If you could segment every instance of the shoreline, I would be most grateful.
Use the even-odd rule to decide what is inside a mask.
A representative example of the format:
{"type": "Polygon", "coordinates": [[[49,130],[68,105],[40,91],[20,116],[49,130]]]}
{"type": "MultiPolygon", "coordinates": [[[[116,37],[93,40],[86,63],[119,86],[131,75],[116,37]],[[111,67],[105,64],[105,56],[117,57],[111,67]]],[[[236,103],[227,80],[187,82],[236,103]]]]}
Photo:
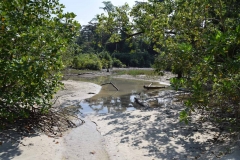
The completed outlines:
{"type": "MultiPolygon", "coordinates": [[[[104,140],[96,130],[96,125],[87,119],[86,118],[82,118],[85,122],[84,124],[77,127],[64,132],[62,137],[49,137],[43,133],[36,133],[26,137],[12,131],[7,131],[5,134],[15,138],[11,140],[7,137],[0,137],[0,159],[7,160],[11,159],[16,160],[52,160],[79,159],[80,156],[82,160],[83,159],[94,159],[94,157],[98,157],[102,159],[108,159],[108,155],[102,146],[102,143],[104,140]],[[84,150],[84,152],[80,152],[78,151],[84,150]],[[99,152],[94,152],[95,149],[99,152]]],[[[87,82],[77,81],[67,80],[69,81],[62,81],[64,84],[64,89],[59,91],[54,97],[58,97],[57,101],[55,105],[64,107],[74,105],[81,102],[81,100],[89,98],[100,92],[101,86],[96,84],[87,82]],[[91,92],[91,94],[88,93],[91,92]]]]}
{"type": "Polygon", "coordinates": [[[171,86],[169,85],[171,85],[169,80],[165,80],[169,78],[167,77],[172,77],[170,76],[164,76],[164,78],[162,78],[159,80],[156,79],[154,80],[149,79],[145,78],[147,76],[143,75],[139,75],[135,77],[134,76],[126,75],[116,75],[118,76],[113,76],[113,78],[117,78],[126,79],[138,80],[150,82],[157,82],[161,85],[171,86]]]}
{"type": "MultiPolygon", "coordinates": [[[[62,137],[58,137],[52,138],[40,133],[33,134],[28,137],[23,137],[16,134],[12,131],[7,134],[14,136],[16,140],[9,140],[0,136],[0,159],[29,160],[33,159],[40,160],[76,160],[80,159],[103,160],[130,160],[175,159],[238,159],[240,155],[238,151],[240,148],[238,145],[234,145],[230,138],[220,145],[213,143],[214,135],[218,134],[219,131],[209,123],[199,124],[197,114],[193,115],[192,122],[188,125],[179,122],[179,112],[185,107],[178,103],[174,103],[167,107],[161,107],[154,109],[129,111],[122,113],[101,114],[97,115],[89,114],[82,118],[86,123],[76,128],[71,129],[65,132],[62,137]]],[[[59,91],[56,96],[59,96],[56,105],[61,106],[68,106],[75,105],[84,99],[89,98],[100,92],[101,86],[92,83],[68,80],[64,82],[65,86],[64,90],[59,91]]],[[[240,144],[238,139],[235,144],[240,144]]]]}

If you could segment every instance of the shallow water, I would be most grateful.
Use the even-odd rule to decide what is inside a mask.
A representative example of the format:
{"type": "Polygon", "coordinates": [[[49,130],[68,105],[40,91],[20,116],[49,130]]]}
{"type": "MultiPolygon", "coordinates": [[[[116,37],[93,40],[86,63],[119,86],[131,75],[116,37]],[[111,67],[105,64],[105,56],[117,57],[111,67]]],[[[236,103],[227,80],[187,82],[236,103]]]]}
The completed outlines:
{"type": "MultiPolygon", "coordinates": [[[[136,103],[135,102],[134,98],[136,97],[140,100],[144,100],[149,99],[154,96],[160,95],[167,90],[163,89],[153,90],[147,90],[143,88],[144,85],[148,85],[151,83],[150,82],[139,80],[122,79],[118,78],[113,78],[110,76],[98,76],[100,77],[88,78],[83,78],[75,77],[74,81],[75,80],[79,80],[83,81],[92,82],[100,85],[103,84],[111,82],[120,90],[118,91],[110,84],[103,85],[101,91],[96,95],[91,98],[81,101],[79,105],[80,109],[80,112],[84,114],[94,113],[96,114],[107,113],[122,112],[134,110],[141,108],[141,106],[136,103]]],[[[149,107],[157,107],[162,105],[160,101],[156,98],[149,102],[149,107]]],[[[155,82],[151,85],[159,85],[159,84],[155,82]]]]}

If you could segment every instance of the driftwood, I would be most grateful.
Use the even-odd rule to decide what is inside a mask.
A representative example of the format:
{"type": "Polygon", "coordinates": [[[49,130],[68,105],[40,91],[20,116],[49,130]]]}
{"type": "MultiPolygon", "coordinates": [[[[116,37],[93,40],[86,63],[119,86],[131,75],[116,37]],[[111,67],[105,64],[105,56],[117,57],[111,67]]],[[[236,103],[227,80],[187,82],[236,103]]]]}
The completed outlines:
{"type": "Polygon", "coordinates": [[[148,86],[146,85],[143,86],[143,88],[148,89],[155,89],[166,88],[166,86],[160,86],[152,85],[152,84],[151,82],[148,86]]]}
{"type": "Polygon", "coordinates": [[[144,85],[143,88],[148,89],[157,89],[166,88],[166,86],[158,86],[150,85],[148,86],[144,85]]]}
{"type": "Polygon", "coordinates": [[[138,98],[134,97],[135,102],[141,106],[144,107],[150,107],[147,105],[143,103],[145,102],[141,102],[138,98]]]}
{"type": "Polygon", "coordinates": [[[118,92],[120,90],[111,82],[106,83],[102,84],[102,86],[107,84],[111,84],[118,92]]]}

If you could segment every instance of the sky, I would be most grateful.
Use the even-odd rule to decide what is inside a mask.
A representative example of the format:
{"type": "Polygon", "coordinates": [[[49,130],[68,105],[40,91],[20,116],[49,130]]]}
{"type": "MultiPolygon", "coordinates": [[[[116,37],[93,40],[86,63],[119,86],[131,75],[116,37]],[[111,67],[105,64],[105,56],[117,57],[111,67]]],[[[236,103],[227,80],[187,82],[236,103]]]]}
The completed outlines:
{"type": "Polygon", "coordinates": [[[81,25],[85,25],[95,17],[95,15],[100,14],[104,12],[102,8],[101,10],[100,7],[104,7],[103,1],[111,1],[114,6],[120,6],[126,3],[127,2],[131,8],[134,5],[136,0],[59,0],[59,2],[65,5],[64,13],[65,12],[72,12],[76,14],[78,16],[75,18],[81,25]]]}

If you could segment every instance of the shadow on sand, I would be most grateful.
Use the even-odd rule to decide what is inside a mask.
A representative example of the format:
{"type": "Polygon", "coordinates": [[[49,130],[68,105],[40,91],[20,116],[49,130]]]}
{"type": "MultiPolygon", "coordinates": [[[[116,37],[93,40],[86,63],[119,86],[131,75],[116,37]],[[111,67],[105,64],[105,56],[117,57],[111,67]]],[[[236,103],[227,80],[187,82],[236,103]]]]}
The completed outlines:
{"type": "Polygon", "coordinates": [[[0,159],[3,160],[10,160],[17,156],[21,155],[22,151],[19,148],[20,145],[29,146],[34,145],[32,144],[27,144],[20,142],[24,137],[33,137],[38,136],[38,134],[32,133],[23,133],[17,132],[13,130],[10,130],[6,131],[0,132],[0,143],[1,141],[0,149],[0,159]]]}
{"type": "MultiPolygon", "coordinates": [[[[179,122],[179,112],[185,107],[176,103],[165,107],[161,107],[153,110],[151,109],[149,110],[120,113],[111,114],[99,115],[98,119],[101,121],[108,121],[108,126],[111,126],[112,129],[106,132],[104,132],[103,136],[106,137],[110,136],[115,137],[120,135],[120,141],[118,142],[120,145],[125,143],[132,147],[136,149],[141,149],[143,152],[145,157],[153,157],[157,159],[201,159],[202,155],[210,152],[215,143],[214,140],[214,136],[219,133],[219,129],[215,128],[209,123],[203,123],[196,121],[191,121],[189,125],[179,122]]],[[[215,155],[212,155],[214,160],[215,155]]]]}

